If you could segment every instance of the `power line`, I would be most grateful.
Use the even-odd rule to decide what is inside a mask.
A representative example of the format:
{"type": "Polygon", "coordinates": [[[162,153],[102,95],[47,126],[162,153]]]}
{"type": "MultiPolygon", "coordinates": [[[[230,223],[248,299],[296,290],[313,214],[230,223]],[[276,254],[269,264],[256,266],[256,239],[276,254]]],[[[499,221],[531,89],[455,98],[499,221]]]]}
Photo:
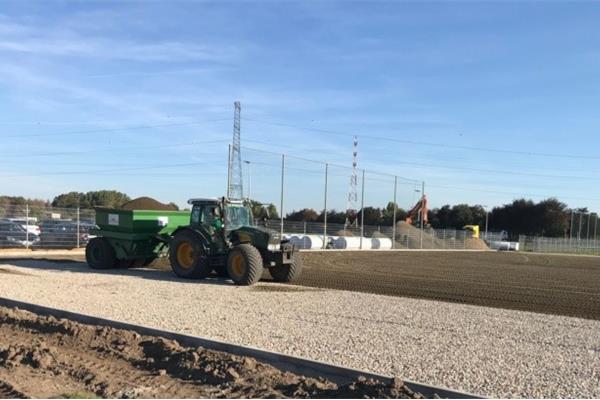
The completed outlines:
{"type": "Polygon", "coordinates": [[[568,179],[591,180],[600,180],[600,178],[592,177],[557,175],[547,174],[529,173],[517,171],[506,171],[500,170],[486,169],[463,167],[445,166],[435,165],[420,163],[404,162],[400,161],[393,162],[397,164],[411,165],[423,167],[443,169],[448,169],[470,171],[487,173],[498,174],[517,175],[524,176],[539,177],[561,179],[568,179]]]}
{"type": "Polygon", "coordinates": [[[208,122],[230,121],[230,118],[221,118],[217,119],[213,119],[201,120],[183,123],[174,123],[166,124],[148,125],[134,126],[115,128],[111,128],[64,132],[45,133],[35,134],[13,134],[0,136],[0,139],[9,138],[45,137],[58,136],[79,135],[83,135],[93,133],[103,133],[124,131],[131,130],[154,129],[168,127],[185,126],[196,125],[208,122]]]}
{"type": "MultiPolygon", "coordinates": [[[[345,166],[338,164],[321,161],[285,154],[286,158],[289,158],[313,163],[317,163],[324,166],[327,163],[331,167],[341,168],[351,170],[351,167],[345,166]]],[[[365,173],[377,174],[383,176],[396,177],[404,181],[413,182],[422,182],[419,180],[413,179],[400,176],[389,173],[374,171],[365,169],[365,173]]],[[[247,147],[242,146],[242,149],[247,150],[265,153],[275,155],[281,156],[283,154],[278,152],[247,147]]],[[[358,169],[362,171],[363,169],[358,169]]]]}
{"type": "Polygon", "coordinates": [[[514,192],[497,191],[485,189],[475,188],[468,188],[453,186],[438,185],[429,183],[428,182],[427,187],[430,187],[457,190],[461,191],[478,192],[488,193],[495,194],[501,194],[515,196],[525,197],[546,198],[562,198],[575,200],[592,201],[600,201],[600,199],[596,198],[587,198],[571,196],[559,196],[555,195],[535,194],[520,193],[514,192]]]}
{"type": "MultiPolygon", "coordinates": [[[[225,139],[218,139],[220,140],[197,141],[178,142],[173,144],[151,145],[147,146],[113,147],[105,149],[96,149],[72,151],[66,151],[42,153],[27,153],[26,156],[31,157],[60,156],[78,154],[91,154],[104,152],[108,152],[112,153],[132,150],[145,149],[158,149],[203,144],[222,143],[229,142],[225,139]]],[[[24,158],[23,154],[10,153],[12,154],[2,154],[0,157],[7,158],[24,158]]]]}
{"type": "MultiPolygon", "coordinates": [[[[513,175],[550,178],[562,179],[593,180],[600,180],[600,178],[585,176],[563,175],[544,174],[536,173],[530,173],[518,171],[512,171],[488,169],[461,167],[451,166],[435,165],[422,163],[399,161],[394,161],[395,164],[400,164],[419,167],[427,167],[441,169],[448,169],[469,171],[496,174],[513,175]]],[[[376,172],[377,171],[366,171],[366,172],[389,176],[394,176],[393,174],[376,172]]],[[[323,164],[325,163],[313,160],[307,160],[299,157],[289,156],[289,157],[307,161],[318,162],[323,164]]],[[[268,152],[266,153],[279,154],[271,151],[248,148],[250,150],[268,152]]],[[[334,164],[330,164],[331,166],[351,169],[350,168],[334,164]]]]}
{"type": "Polygon", "coordinates": [[[205,162],[190,163],[170,164],[166,164],[151,166],[119,168],[95,170],[75,171],[67,171],[51,172],[35,174],[2,175],[0,175],[0,178],[7,178],[28,177],[43,176],[66,175],[78,175],[95,174],[119,172],[133,171],[168,168],[188,167],[192,166],[207,165],[207,164],[214,165],[214,162],[210,162],[205,162]]]}
{"type": "Polygon", "coordinates": [[[368,139],[377,140],[407,144],[456,149],[462,150],[477,151],[507,154],[557,158],[586,159],[599,160],[600,156],[579,155],[560,153],[545,153],[529,151],[525,151],[469,146],[457,145],[429,142],[391,138],[380,136],[357,134],[359,133],[351,133],[301,126],[277,122],[266,121],[252,118],[244,117],[244,120],[270,125],[287,127],[295,129],[318,132],[328,134],[345,136],[349,137],[358,136],[362,139],[368,139]]]}

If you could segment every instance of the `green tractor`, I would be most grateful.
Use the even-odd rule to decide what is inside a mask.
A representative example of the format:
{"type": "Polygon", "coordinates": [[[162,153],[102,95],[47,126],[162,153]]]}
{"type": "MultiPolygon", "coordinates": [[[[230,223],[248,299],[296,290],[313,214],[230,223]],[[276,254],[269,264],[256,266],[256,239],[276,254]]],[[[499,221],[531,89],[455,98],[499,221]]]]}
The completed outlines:
{"type": "Polygon", "coordinates": [[[279,233],[260,227],[254,226],[252,210],[241,201],[223,199],[192,199],[187,202],[192,205],[190,224],[174,231],[169,246],[169,258],[173,270],[178,276],[186,278],[205,278],[214,270],[218,275],[229,276],[237,285],[251,285],[260,280],[264,268],[268,269],[274,280],[280,282],[291,282],[301,273],[302,265],[301,257],[295,247],[286,240],[282,240],[279,233]]]}
{"type": "Polygon", "coordinates": [[[86,259],[90,268],[101,269],[147,265],[157,258],[168,254],[173,272],[179,277],[202,279],[214,272],[221,276],[229,276],[237,285],[252,285],[261,279],[265,267],[276,282],[291,282],[301,274],[302,262],[299,252],[293,245],[280,237],[279,233],[254,225],[252,211],[243,201],[222,199],[191,199],[192,212],[141,210],[129,210],[98,208],[96,212],[96,223],[99,228],[90,232],[94,237],[86,246],[86,259]]]}

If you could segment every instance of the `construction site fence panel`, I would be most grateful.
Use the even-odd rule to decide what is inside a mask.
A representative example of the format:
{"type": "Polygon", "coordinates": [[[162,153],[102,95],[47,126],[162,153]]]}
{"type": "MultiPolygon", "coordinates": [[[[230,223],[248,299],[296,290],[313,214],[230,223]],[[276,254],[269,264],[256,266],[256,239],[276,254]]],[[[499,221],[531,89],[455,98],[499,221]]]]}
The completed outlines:
{"type": "Polygon", "coordinates": [[[596,239],[559,238],[525,236],[523,235],[519,237],[519,247],[521,251],[544,253],[586,254],[593,255],[600,255],[600,240],[596,239]]]}
{"type": "Polygon", "coordinates": [[[423,230],[403,222],[398,222],[395,228],[391,226],[348,226],[344,224],[316,222],[294,221],[273,219],[257,221],[257,224],[279,232],[283,226],[283,235],[301,248],[306,249],[361,249],[365,250],[406,249],[469,250],[488,250],[484,240],[473,238],[472,231],[448,229],[437,229],[427,228],[423,230]]]}
{"type": "Polygon", "coordinates": [[[70,208],[59,208],[35,205],[24,204],[22,205],[6,205],[0,206],[0,248],[52,249],[67,249],[84,247],[92,236],[89,231],[95,227],[95,211],[90,209],[70,208]]]}
{"type": "MultiPolygon", "coordinates": [[[[485,249],[484,241],[473,239],[470,231],[447,229],[421,229],[400,221],[394,226],[349,226],[338,223],[332,223],[293,221],[277,219],[256,220],[257,225],[262,225],[277,232],[283,227],[283,235],[301,248],[308,249],[446,249],[451,250],[472,249],[485,249]]],[[[84,248],[93,236],[89,230],[95,228],[95,213],[94,209],[64,208],[24,204],[16,205],[0,206],[0,248],[63,249],[84,248]]]]}

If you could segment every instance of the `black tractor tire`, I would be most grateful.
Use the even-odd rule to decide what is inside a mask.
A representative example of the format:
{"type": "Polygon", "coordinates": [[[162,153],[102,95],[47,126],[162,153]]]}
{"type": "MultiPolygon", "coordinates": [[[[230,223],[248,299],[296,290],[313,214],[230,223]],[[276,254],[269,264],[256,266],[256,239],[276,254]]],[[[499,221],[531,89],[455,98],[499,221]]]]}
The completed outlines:
{"type": "Polygon", "coordinates": [[[227,262],[227,271],[230,277],[236,285],[242,285],[247,286],[255,284],[261,279],[263,272],[263,262],[262,257],[258,249],[250,244],[243,243],[236,246],[230,250],[227,262]]]}
{"type": "Polygon", "coordinates": [[[171,242],[169,248],[169,258],[173,272],[179,277],[189,279],[204,279],[211,273],[212,269],[209,264],[207,255],[199,237],[190,231],[186,230],[177,233],[171,242]]]}
{"type": "Polygon", "coordinates": [[[214,273],[219,277],[227,277],[229,276],[226,265],[218,265],[213,268],[214,273]]]}
{"type": "Polygon", "coordinates": [[[292,282],[298,278],[301,274],[303,266],[303,261],[300,252],[295,252],[292,256],[292,262],[289,264],[284,264],[269,268],[269,272],[275,281],[283,283],[292,282]]]}
{"type": "Polygon", "coordinates": [[[127,269],[133,267],[135,260],[129,259],[123,259],[121,260],[117,260],[116,265],[116,267],[123,269],[127,269]]]}
{"type": "Polygon", "coordinates": [[[115,252],[108,240],[102,237],[98,237],[90,240],[86,247],[86,259],[88,266],[94,269],[108,269],[115,268],[117,264],[117,261],[115,252]]]}

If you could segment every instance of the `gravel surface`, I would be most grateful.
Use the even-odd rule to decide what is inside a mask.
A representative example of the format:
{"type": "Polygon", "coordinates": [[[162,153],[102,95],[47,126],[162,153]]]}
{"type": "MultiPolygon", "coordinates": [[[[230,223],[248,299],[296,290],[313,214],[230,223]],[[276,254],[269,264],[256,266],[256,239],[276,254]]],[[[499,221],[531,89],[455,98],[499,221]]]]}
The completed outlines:
{"type": "Polygon", "coordinates": [[[0,265],[0,296],[78,312],[222,340],[315,359],[493,397],[600,397],[600,322],[578,318],[397,297],[262,283],[255,287],[236,287],[222,280],[182,281],[168,272],[144,270],[118,270],[100,273],[90,272],[83,263],[56,263],[45,261],[12,261],[0,265]]]}

